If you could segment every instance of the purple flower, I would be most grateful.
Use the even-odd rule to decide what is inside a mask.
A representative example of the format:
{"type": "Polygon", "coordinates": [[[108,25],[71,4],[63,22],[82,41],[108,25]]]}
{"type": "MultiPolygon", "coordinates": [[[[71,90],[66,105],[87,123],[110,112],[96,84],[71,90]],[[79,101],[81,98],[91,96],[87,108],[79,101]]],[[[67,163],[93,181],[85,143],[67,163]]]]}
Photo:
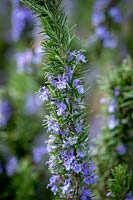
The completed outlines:
{"type": "Polygon", "coordinates": [[[2,100],[0,100],[0,127],[2,127],[6,126],[7,123],[10,118],[12,113],[11,110],[11,106],[8,100],[4,99],[2,100]]]}
{"type": "Polygon", "coordinates": [[[79,94],[83,94],[84,92],[84,90],[83,85],[80,85],[80,80],[79,79],[75,79],[73,82],[73,83],[77,90],[78,90],[79,94]]]}
{"type": "Polygon", "coordinates": [[[54,194],[55,196],[58,190],[58,187],[55,185],[51,187],[51,190],[54,194]]]}
{"type": "Polygon", "coordinates": [[[86,164],[82,164],[82,168],[84,177],[89,175],[90,174],[90,170],[88,165],[86,164]]]}
{"type": "Polygon", "coordinates": [[[57,173],[56,175],[53,175],[50,179],[50,184],[49,182],[48,187],[54,186],[56,184],[60,177],[57,173]]]}
{"type": "Polygon", "coordinates": [[[112,192],[108,192],[106,195],[106,197],[111,197],[112,196],[112,192]]]}
{"type": "Polygon", "coordinates": [[[44,86],[42,87],[41,87],[37,94],[38,97],[44,102],[48,100],[49,98],[49,93],[48,89],[44,86]]]}
{"type": "Polygon", "coordinates": [[[8,176],[12,176],[16,171],[18,167],[18,161],[16,157],[14,156],[12,156],[12,158],[11,156],[6,164],[6,172],[8,176]]]}
{"type": "Polygon", "coordinates": [[[84,56],[82,51],[80,52],[76,55],[76,60],[78,63],[81,62],[86,63],[86,59],[85,56],[84,56]]]}
{"type": "Polygon", "coordinates": [[[85,153],[83,152],[78,148],[78,150],[77,155],[82,158],[85,157],[85,153]]]}
{"type": "Polygon", "coordinates": [[[133,200],[133,197],[131,193],[128,193],[126,196],[125,200],[133,200]]]}
{"type": "Polygon", "coordinates": [[[74,58],[76,55],[76,51],[73,51],[69,52],[69,54],[68,61],[71,62],[74,58]]]}
{"type": "Polygon", "coordinates": [[[66,105],[62,102],[58,102],[60,103],[57,103],[58,110],[57,111],[57,115],[59,116],[63,115],[66,109],[66,105]]]}
{"type": "Polygon", "coordinates": [[[95,31],[97,36],[98,36],[98,38],[102,39],[103,41],[104,39],[109,37],[109,32],[107,28],[108,27],[102,26],[98,26],[100,27],[96,27],[95,31]]]}
{"type": "Polygon", "coordinates": [[[75,124],[75,129],[77,133],[78,133],[82,132],[83,126],[83,120],[81,120],[75,124]]]}
{"type": "Polygon", "coordinates": [[[66,170],[70,170],[72,166],[72,162],[76,159],[75,158],[73,150],[69,150],[65,151],[62,151],[61,155],[62,155],[63,160],[64,158],[64,164],[63,165],[65,166],[66,170]]]}
{"type": "Polygon", "coordinates": [[[40,162],[45,154],[47,153],[46,148],[47,147],[39,146],[38,147],[34,147],[32,151],[33,156],[33,160],[36,164],[40,163],[40,162]]]}
{"type": "Polygon", "coordinates": [[[93,163],[89,165],[89,168],[91,171],[95,171],[96,169],[95,163],[94,165],[93,163]]]}
{"type": "Polygon", "coordinates": [[[91,176],[85,176],[84,179],[84,183],[88,184],[86,185],[95,184],[97,181],[97,176],[94,174],[89,175],[91,176]]]}
{"type": "Polygon", "coordinates": [[[50,115],[50,117],[47,121],[48,131],[52,131],[56,134],[59,134],[60,132],[60,128],[58,122],[56,122],[50,115]]]}
{"type": "Polygon", "coordinates": [[[52,75],[48,74],[47,76],[48,80],[51,84],[51,85],[56,86],[56,82],[53,77],[52,75]]]}
{"type": "Polygon", "coordinates": [[[113,48],[111,49],[116,48],[118,42],[116,37],[112,36],[110,36],[106,37],[103,41],[103,46],[106,48],[113,48]]]}
{"type": "Polygon", "coordinates": [[[66,80],[69,81],[69,79],[72,80],[73,73],[73,69],[72,71],[70,67],[66,67],[66,80]]]}
{"type": "Polygon", "coordinates": [[[92,198],[91,199],[92,194],[90,190],[91,189],[89,189],[85,187],[83,187],[81,194],[81,199],[84,200],[91,200],[92,198]]]}
{"type": "Polygon", "coordinates": [[[114,95],[117,96],[119,96],[120,92],[120,89],[117,87],[115,87],[114,91],[114,95]]]}
{"type": "Polygon", "coordinates": [[[109,15],[115,23],[121,23],[122,21],[122,17],[120,13],[120,10],[116,7],[112,7],[111,9],[110,7],[109,14],[109,15]]]}
{"type": "Polygon", "coordinates": [[[33,115],[31,114],[36,114],[37,113],[39,108],[41,104],[41,103],[36,96],[32,94],[29,94],[26,96],[26,100],[25,109],[27,113],[33,115]]]}
{"type": "Polygon", "coordinates": [[[74,161],[71,166],[71,168],[74,172],[78,174],[80,171],[81,173],[82,168],[81,164],[78,164],[77,161],[74,161]]]}
{"type": "Polygon", "coordinates": [[[58,76],[58,81],[56,83],[57,88],[60,90],[62,90],[66,88],[67,84],[67,82],[65,76],[64,75],[62,76],[58,76]]]}
{"type": "Polygon", "coordinates": [[[100,100],[101,105],[102,104],[105,104],[106,102],[106,98],[102,97],[100,100]]]}
{"type": "Polygon", "coordinates": [[[104,22],[105,18],[105,14],[103,12],[99,12],[95,11],[92,16],[92,24],[95,26],[97,26],[103,22],[104,22]]]}
{"type": "Polygon", "coordinates": [[[127,149],[125,145],[123,144],[119,144],[116,149],[119,155],[124,155],[126,153],[127,149]]]}
{"type": "Polygon", "coordinates": [[[18,73],[30,72],[28,66],[31,64],[33,55],[31,50],[29,49],[24,52],[20,52],[16,53],[15,58],[16,58],[17,70],[18,73]]]}
{"type": "Polygon", "coordinates": [[[118,125],[118,121],[115,117],[115,116],[112,115],[108,120],[108,127],[111,131],[112,130],[118,125]]]}
{"type": "Polygon", "coordinates": [[[109,103],[108,107],[108,111],[109,113],[113,113],[114,112],[116,107],[116,103],[115,99],[112,99],[109,103]]]}
{"type": "Polygon", "coordinates": [[[66,179],[63,187],[61,187],[62,191],[63,195],[64,194],[69,190],[70,186],[70,179],[66,179]]]}
{"type": "Polygon", "coordinates": [[[11,18],[12,29],[11,30],[12,39],[15,41],[18,41],[25,27],[27,21],[29,21],[33,20],[32,14],[31,13],[28,9],[21,7],[20,6],[19,1],[15,0],[12,0],[12,6],[13,6],[11,18]]]}

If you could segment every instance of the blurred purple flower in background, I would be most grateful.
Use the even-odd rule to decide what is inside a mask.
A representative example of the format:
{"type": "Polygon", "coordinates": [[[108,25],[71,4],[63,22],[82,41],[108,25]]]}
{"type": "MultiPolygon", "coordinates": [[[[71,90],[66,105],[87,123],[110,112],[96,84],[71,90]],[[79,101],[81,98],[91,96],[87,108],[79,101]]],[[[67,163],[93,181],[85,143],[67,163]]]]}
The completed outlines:
{"type": "Polygon", "coordinates": [[[112,192],[108,192],[106,195],[106,197],[111,197],[112,196],[112,192]]]}
{"type": "Polygon", "coordinates": [[[10,157],[6,164],[6,172],[8,176],[11,176],[17,171],[18,167],[18,161],[16,157],[15,156],[11,156],[13,157],[10,157]]]}
{"type": "Polygon", "coordinates": [[[118,125],[118,121],[115,117],[114,115],[113,115],[109,117],[108,122],[108,127],[111,131],[112,130],[118,125]]]}
{"type": "Polygon", "coordinates": [[[102,104],[105,104],[106,102],[106,98],[104,97],[103,96],[100,100],[101,105],[102,104]]]}
{"type": "Polygon", "coordinates": [[[116,101],[117,100],[113,99],[109,102],[108,107],[107,109],[109,113],[113,113],[115,111],[116,105],[116,101]]]}
{"type": "Polygon", "coordinates": [[[115,87],[114,91],[114,95],[117,96],[121,95],[120,94],[120,89],[117,87],[115,87]]]}
{"type": "Polygon", "coordinates": [[[16,60],[17,67],[17,71],[18,73],[31,72],[29,66],[31,64],[33,56],[32,50],[30,49],[25,50],[27,51],[21,52],[17,52],[15,56],[16,60]]]}
{"type": "Polygon", "coordinates": [[[94,12],[92,16],[92,24],[95,26],[97,26],[103,22],[104,22],[105,18],[105,14],[101,12],[94,12]]]}
{"type": "Polygon", "coordinates": [[[12,112],[11,105],[9,101],[5,99],[1,99],[3,100],[0,100],[0,127],[2,127],[6,126],[6,125],[12,114],[12,112]]]}
{"type": "Polygon", "coordinates": [[[32,94],[27,94],[26,98],[25,109],[27,113],[33,115],[31,114],[35,114],[38,112],[40,105],[41,107],[41,102],[37,97],[36,95],[32,94]]]}
{"type": "Polygon", "coordinates": [[[116,48],[118,42],[116,37],[114,36],[109,35],[108,37],[104,38],[103,43],[103,47],[108,48],[116,48]]]}
{"type": "Polygon", "coordinates": [[[47,150],[45,146],[37,146],[32,149],[33,160],[36,164],[40,163],[44,155],[47,154],[47,150]]]}
{"type": "Polygon", "coordinates": [[[125,145],[123,144],[119,144],[116,148],[118,154],[120,155],[124,155],[126,153],[127,149],[125,145]]]}
{"type": "Polygon", "coordinates": [[[12,7],[13,7],[12,11],[11,22],[12,26],[11,33],[13,41],[18,41],[21,35],[22,31],[23,31],[26,24],[26,21],[30,21],[34,19],[33,18],[30,10],[27,9],[21,6],[20,5],[19,1],[17,0],[12,0],[12,7]]]}
{"type": "Polygon", "coordinates": [[[117,7],[117,5],[112,7],[111,2],[112,4],[112,0],[106,0],[108,1],[102,0],[96,0],[94,4],[92,18],[92,24],[94,27],[96,36],[102,41],[102,44],[104,48],[116,48],[118,43],[118,39],[114,33],[114,31],[112,32],[110,32],[110,28],[107,22],[108,18],[110,18],[113,23],[117,24],[122,22],[122,15],[121,15],[119,7],[117,7]]]}
{"type": "Polygon", "coordinates": [[[124,200],[133,200],[133,197],[131,193],[129,193],[126,195],[126,199],[124,200]]]}
{"type": "Polygon", "coordinates": [[[111,7],[109,11],[108,12],[110,16],[115,23],[121,23],[122,21],[122,17],[120,13],[120,11],[118,7],[111,7]]]}

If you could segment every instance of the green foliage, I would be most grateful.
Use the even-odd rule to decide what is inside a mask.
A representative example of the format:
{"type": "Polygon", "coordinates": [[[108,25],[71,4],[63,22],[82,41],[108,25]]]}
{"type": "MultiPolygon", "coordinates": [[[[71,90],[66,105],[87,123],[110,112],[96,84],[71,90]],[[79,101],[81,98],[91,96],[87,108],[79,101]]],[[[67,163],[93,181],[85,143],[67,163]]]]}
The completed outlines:
{"type": "Polygon", "coordinates": [[[112,169],[112,177],[113,178],[109,179],[109,186],[108,186],[110,194],[111,194],[109,199],[118,200],[125,200],[128,193],[130,192],[132,184],[133,184],[132,175],[132,174],[130,171],[129,173],[126,165],[118,165],[118,166],[114,168],[116,169],[112,169]]]}
{"type": "Polygon", "coordinates": [[[30,162],[29,164],[27,160],[22,160],[19,164],[18,172],[16,174],[13,178],[11,187],[14,191],[15,189],[15,199],[13,200],[23,200],[23,199],[27,200],[31,200],[35,198],[35,186],[37,177],[37,173],[36,172],[33,168],[30,162]]]}
{"type": "Polygon", "coordinates": [[[110,170],[116,166],[120,163],[124,163],[128,164],[129,168],[132,169],[133,167],[132,153],[133,137],[132,133],[133,133],[132,121],[133,119],[133,70],[131,61],[132,60],[128,59],[123,61],[123,62],[120,66],[109,69],[107,73],[108,75],[107,79],[103,78],[100,82],[100,86],[105,94],[104,98],[106,101],[103,106],[103,114],[106,119],[106,125],[103,127],[102,132],[98,137],[96,143],[96,147],[97,151],[95,161],[97,167],[97,171],[99,178],[96,188],[97,192],[98,200],[105,198],[106,192],[106,184],[107,180],[110,175],[110,170]],[[114,102],[113,109],[110,114],[109,107],[111,102],[114,102]],[[109,128],[111,116],[113,119],[114,127],[109,128]]]}

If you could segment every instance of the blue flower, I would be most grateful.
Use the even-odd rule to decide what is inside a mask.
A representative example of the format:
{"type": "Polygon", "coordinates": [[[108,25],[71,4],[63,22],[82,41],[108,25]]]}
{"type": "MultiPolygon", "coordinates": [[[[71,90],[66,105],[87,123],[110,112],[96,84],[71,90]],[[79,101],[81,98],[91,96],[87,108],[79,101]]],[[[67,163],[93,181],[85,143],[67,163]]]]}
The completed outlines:
{"type": "Polygon", "coordinates": [[[108,112],[111,113],[113,113],[115,111],[116,105],[116,101],[117,100],[113,99],[109,102],[108,108],[108,112]]]}
{"type": "Polygon", "coordinates": [[[111,131],[112,129],[113,131],[114,127],[115,129],[118,124],[118,121],[115,117],[114,115],[113,115],[109,117],[108,122],[108,127],[111,131]]]}
{"type": "Polygon", "coordinates": [[[60,90],[61,90],[65,89],[67,85],[67,81],[64,75],[62,76],[59,75],[58,77],[58,81],[56,83],[56,87],[60,90]]]}
{"type": "Polygon", "coordinates": [[[52,117],[51,115],[47,121],[48,131],[52,131],[56,134],[59,134],[60,132],[60,127],[58,123],[58,122],[55,121],[52,117]]]}
{"type": "Polygon", "coordinates": [[[125,154],[127,150],[126,146],[123,144],[119,144],[116,149],[119,155],[125,155],[125,154]]]}
{"type": "Polygon", "coordinates": [[[61,186],[62,192],[64,195],[68,190],[70,187],[70,179],[66,179],[64,183],[64,186],[62,188],[61,186]]]}
{"type": "Polygon", "coordinates": [[[77,155],[82,158],[85,157],[85,153],[83,152],[78,148],[78,151],[77,155]]]}
{"type": "Polygon", "coordinates": [[[82,51],[80,51],[76,56],[76,60],[79,64],[79,62],[86,63],[86,59],[82,51]]]}
{"type": "Polygon", "coordinates": [[[51,187],[51,190],[54,194],[55,196],[58,190],[58,187],[55,185],[51,187]]]}
{"type": "Polygon", "coordinates": [[[115,87],[114,91],[114,95],[117,96],[121,95],[120,94],[120,89],[117,87],[115,87]]]}
{"type": "Polygon", "coordinates": [[[125,200],[133,200],[133,197],[131,193],[128,193],[126,196],[125,200]]]}
{"type": "Polygon", "coordinates": [[[66,105],[62,102],[58,102],[60,103],[57,103],[58,110],[57,111],[57,115],[59,116],[63,115],[66,109],[66,105]]]}
{"type": "Polygon", "coordinates": [[[92,198],[91,199],[92,194],[90,190],[91,189],[89,189],[85,187],[84,186],[81,192],[81,199],[84,200],[91,200],[92,198]]]}
{"type": "Polygon", "coordinates": [[[37,146],[39,147],[34,147],[32,151],[33,157],[33,161],[37,164],[41,162],[39,161],[41,161],[43,156],[47,153],[46,148],[43,146],[37,146]]]}
{"type": "Polygon", "coordinates": [[[6,126],[8,121],[10,118],[12,114],[12,110],[10,102],[6,99],[2,99],[1,101],[0,99],[0,127],[2,127],[6,126]]]}
{"type": "Polygon", "coordinates": [[[122,17],[120,13],[120,11],[117,7],[114,7],[110,8],[109,12],[108,10],[109,15],[115,23],[121,23],[122,21],[122,17]]]}
{"type": "Polygon", "coordinates": [[[83,120],[81,120],[75,124],[75,129],[77,133],[78,133],[82,132],[83,126],[83,120]]]}
{"type": "Polygon", "coordinates": [[[49,93],[48,89],[44,86],[43,87],[42,86],[38,92],[37,91],[37,96],[44,102],[48,100],[50,96],[49,93]]]}
{"type": "Polygon", "coordinates": [[[8,176],[11,176],[17,171],[18,167],[18,161],[16,157],[15,156],[11,156],[13,157],[10,157],[6,165],[6,172],[8,176]]]}
{"type": "Polygon", "coordinates": [[[105,18],[105,14],[103,12],[99,12],[95,11],[92,16],[92,24],[95,26],[97,26],[103,22],[104,22],[105,18]]]}
{"type": "Polygon", "coordinates": [[[95,31],[98,38],[104,40],[105,38],[109,38],[109,32],[107,28],[108,27],[103,26],[99,26],[97,27],[96,27],[95,31]]]}
{"type": "Polygon", "coordinates": [[[66,79],[67,81],[72,80],[73,72],[73,71],[70,67],[66,67],[66,79]]]}
{"type": "Polygon", "coordinates": [[[112,192],[108,192],[106,195],[106,197],[111,197],[112,196],[112,192]]]}
{"type": "Polygon", "coordinates": [[[76,51],[73,51],[69,52],[69,54],[68,61],[71,62],[74,58],[76,55],[76,51]]]}
{"type": "Polygon", "coordinates": [[[49,74],[47,75],[48,81],[52,84],[50,85],[56,86],[56,81],[55,81],[53,76],[49,74]]]}
{"type": "Polygon", "coordinates": [[[73,83],[76,88],[77,89],[79,94],[83,94],[84,93],[84,89],[83,85],[80,85],[80,80],[78,79],[74,79],[73,83]]]}

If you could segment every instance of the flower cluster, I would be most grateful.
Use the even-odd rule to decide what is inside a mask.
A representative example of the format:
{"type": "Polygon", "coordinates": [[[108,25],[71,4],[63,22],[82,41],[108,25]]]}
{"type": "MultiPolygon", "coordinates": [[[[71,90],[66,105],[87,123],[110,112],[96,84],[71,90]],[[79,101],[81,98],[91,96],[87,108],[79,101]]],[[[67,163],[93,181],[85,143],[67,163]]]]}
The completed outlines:
{"type": "Polygon", "coordinates": [[[115,34],[112,32],[111,34],[110,28],[107,22],[107,21],[116,25],[120,24],[122,21],[122,15],[121,15],[118,3],[117,2],[115,6],[112,0],[96,0],[95,5],[94,3],[92,18],[92,23],[94,27],[96,36],[96,38],[101,40],[103,45],[103,47],[108,48],[115,48],[117,45],[117,38],[115,34]]]}
{"type": "Polygon", "coordinates": [[[60,5],[61,1],[52,1],[46,0],[45,2],[40,0],[22,0],[32,8],[40,19],[43,30],[42,31],[45,36],[42,45],[45,49],[46,53],[46,59],[44,65],[44,84],[38,92],[37,96],[46,102],[46,108],[48,111],[49,115],[44,118],[44,125],[47,129],[49,135],[49,139],[47,142],[47,149],[49,153],[49,161],[47,162],[52,176],[50,180],[49,186],[54,194],[60,199],[73,199],[92,200],[92,195],[90,189],[92,184],[96,183],[95,167],[88,158],[89,154],[88,139],[88,127],[85,121],[85,107],[83,102],[84,92],[83,81],[77,77],[80,71],[80,67],[82,63],[86,63],[86,60],[82,50],[78,51],[77,50],[71,51],[71,43],[73,39],[66,21],[66,17],[60,5]]]}
{"type": "Polygon", "coordinates": [[[50,159],[48,162],[50,170],[53,175],[50,179],[49,188],[50,186],[52,191],[56,196],[57,192],[60,196],[60,198],[76,198],[78,195],[78,198],[84,200],[91,199],[92,194],[90,190],[90,185],[94,184],[97,178],[95,174],[95,165],[87,161],[87,156],[88,152],[87,127],[83,116],[84,110],[84,106],[82,100],[84,92],[84,88],[81,80],[76,77],[76,67],[82,63],[86,62],[85,56],[83,55],[83,51],[73,51],[68,53],[68,57],[66,60],[67,66],[63,68],[62,74],[54,76],[54,74],[46,72],[46,86],[44,86],[39,90],[37,95],[44,101],[51,106],[50,111],[50,115],[45,118],[44,123],[47,126],[49,134],[49,139],[47,142],[47,149],[50,155],[50,159]],[[83,136],[86,139],[82,139],[83,136]],[[55,151],[57,155],[55,157],[55,151]]]}

